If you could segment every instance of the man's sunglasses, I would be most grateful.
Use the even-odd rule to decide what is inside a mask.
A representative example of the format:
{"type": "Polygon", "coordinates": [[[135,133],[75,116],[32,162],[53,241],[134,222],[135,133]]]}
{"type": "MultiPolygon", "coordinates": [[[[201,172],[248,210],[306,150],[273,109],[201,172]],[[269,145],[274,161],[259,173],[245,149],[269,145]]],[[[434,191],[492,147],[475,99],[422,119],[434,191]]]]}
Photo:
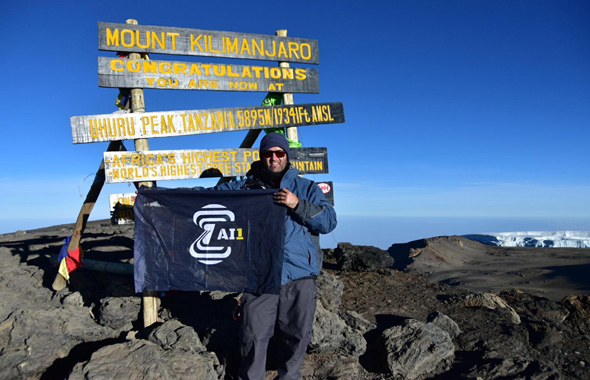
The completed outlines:
{"type": "Polygon", "coordinates": [[[263,157],[268,159],[272,158],[273,154],[276,155],[277,158],[281,159],[285,157],[286,156],[286,152],[284,151],[266,151],[262,153],[263,157]]]}

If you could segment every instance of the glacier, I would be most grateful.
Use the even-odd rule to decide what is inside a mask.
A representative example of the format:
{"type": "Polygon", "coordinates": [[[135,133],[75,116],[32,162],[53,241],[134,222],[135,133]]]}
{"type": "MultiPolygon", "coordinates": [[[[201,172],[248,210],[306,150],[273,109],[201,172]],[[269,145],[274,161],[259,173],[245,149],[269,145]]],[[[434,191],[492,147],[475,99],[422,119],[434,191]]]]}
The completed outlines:
{"type": "Polygon", "coordinates": [[[507,247],[530,247],[581,248],[590,248],[590,231],[527,231],[523,232],[514,232],[486,233],[462,235],[467,238],[477,241],[484,244],[507,247]]]}

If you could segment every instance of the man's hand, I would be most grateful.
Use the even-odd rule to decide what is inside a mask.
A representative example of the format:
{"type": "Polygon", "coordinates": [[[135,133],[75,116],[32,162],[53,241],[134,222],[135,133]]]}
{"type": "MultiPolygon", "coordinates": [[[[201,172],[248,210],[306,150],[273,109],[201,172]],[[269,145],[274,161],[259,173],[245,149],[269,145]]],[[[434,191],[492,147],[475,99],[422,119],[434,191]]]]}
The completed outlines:
{"type": "Polygon", "coordinates": [[[279,191],[280,192],[274,193],[274,200],[276,204],[280,204],[285,205],[290,208],[292,209],[296,208],[299,202],[299,198],[294,194],[287,189],[285,188],[284,188],[279,191]]]}

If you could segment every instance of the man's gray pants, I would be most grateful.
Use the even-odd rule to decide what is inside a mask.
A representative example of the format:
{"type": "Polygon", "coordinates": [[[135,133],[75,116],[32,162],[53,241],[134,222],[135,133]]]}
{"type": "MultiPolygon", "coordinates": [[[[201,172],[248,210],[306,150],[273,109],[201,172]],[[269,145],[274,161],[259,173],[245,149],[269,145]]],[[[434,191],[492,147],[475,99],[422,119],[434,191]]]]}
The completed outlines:
{"type": "Polygon", "coordinates": [[[301,379],[300,369],[304,360],[307,347],[311,340],[312,329],[316,307],[317,293],[315,279],[308,278],[294,281],[281,286],[280,294],[267,294],[257,295],[246,293],[242,298],[241,353],[241,360],[239,372],[239,380],[259,380],[264,379],[266,371],[266,357],[269,340],[273,336],[276,322],[280,335],[281,348],[277,348],[281,353],[282,358],[278,370],[278,378],[284,380],[301,379]]]}

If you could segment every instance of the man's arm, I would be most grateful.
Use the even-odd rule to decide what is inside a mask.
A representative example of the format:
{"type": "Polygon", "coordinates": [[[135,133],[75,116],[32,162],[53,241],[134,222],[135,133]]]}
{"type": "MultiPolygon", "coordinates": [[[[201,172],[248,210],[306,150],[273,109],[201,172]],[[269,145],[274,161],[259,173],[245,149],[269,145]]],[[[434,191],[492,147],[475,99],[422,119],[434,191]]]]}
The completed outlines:
{"type": "MultiPolygon", "coordinates": [[[[309,229],[312,233],[321,233],[325,234],[334,230],[337,224],[337,220],[335,210],[327,200],[322,192],[316,184],[312,182],[307,192],[307,199],[298,198],[298,201],[295,207],[291,209],[298,221],[309,229]]],[[[287,190],[289,194],[294,195],[294,194],[287,190]]]]}

